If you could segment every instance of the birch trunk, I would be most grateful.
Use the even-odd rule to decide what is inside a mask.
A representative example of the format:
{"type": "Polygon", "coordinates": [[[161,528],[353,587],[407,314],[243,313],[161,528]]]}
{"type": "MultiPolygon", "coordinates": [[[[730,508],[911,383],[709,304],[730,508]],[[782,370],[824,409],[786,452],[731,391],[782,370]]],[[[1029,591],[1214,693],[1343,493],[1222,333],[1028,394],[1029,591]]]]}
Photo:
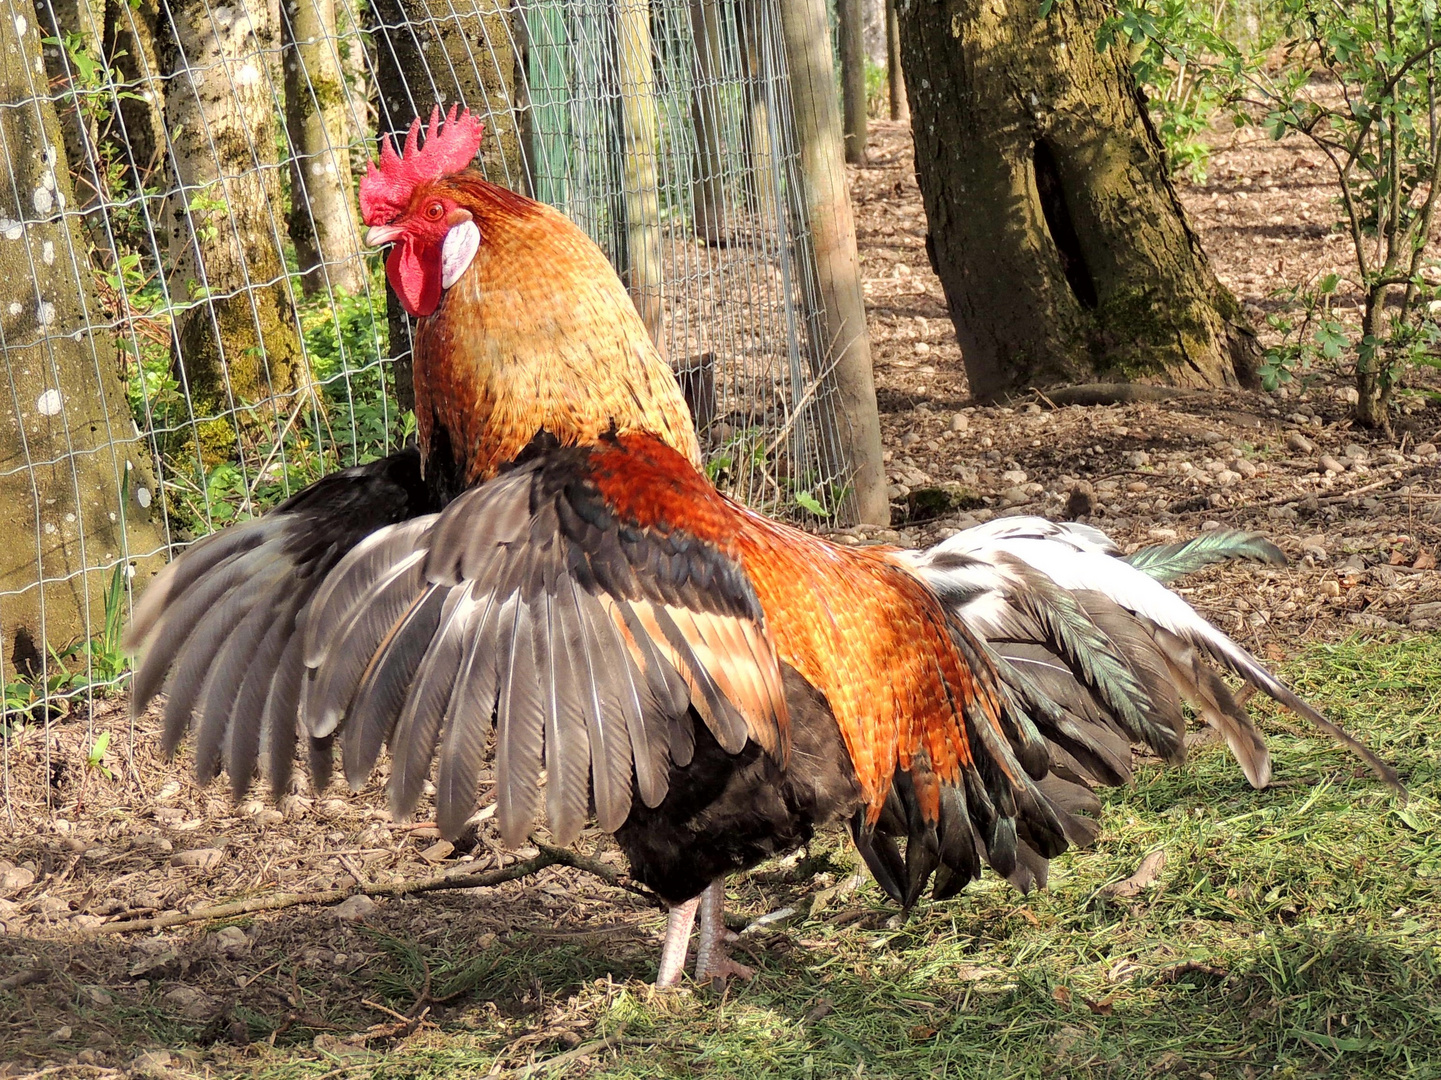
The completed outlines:
{"type": "Polygon", "coordinates": [[[162,541],[150,518],[156,490],[126,402],[115,339],[91,328],[105,321],[96,303],[84,240],[74,218],[60,212],[75,205],[60,123],[39,65],[41,30],[29,5],[7,0],[0,7],[0,141],[7,151],[0,165],[0,278],[7,282],[6,303],[0,310],[0,346],[8,376],[6,404],[0,411],[0,657],[0,673],[38,676],[46,665],[47,650],[97,634],[104,623],[104,594],[117,564],[140,559],[137,586],[157,567],[162,541]]]}
{"type": "Polygon", "coordinates": [[[285,121],[290,144],[291,204],[288,223],[306,295],[337,289],[353,294],[362,291],[367,277],[361,246],[356,195],[350,168],[350,104],[339,56],[335,0],[295,0],[282,17],[286,98],[285,121]]]}
{"type": "MultiPolygon", "coordinates": [[[[171,202],[169,283],[171,300],[197,304],[177,317],[177,361],[199,416],[262,403],[309,385],[281,248],[285,216],[280,194],[276,145],[277,90],[266,60],[277,47],[276,24],[268,7],[259,3],[213,6],[205,0],[167,0],[161,12],[159,54],[166,76],[165,117],[178,192],[171,202]]],[[[235,424],[217,418],[202,426],[200,454],[207,465],[231,454],[235,424]]]]}

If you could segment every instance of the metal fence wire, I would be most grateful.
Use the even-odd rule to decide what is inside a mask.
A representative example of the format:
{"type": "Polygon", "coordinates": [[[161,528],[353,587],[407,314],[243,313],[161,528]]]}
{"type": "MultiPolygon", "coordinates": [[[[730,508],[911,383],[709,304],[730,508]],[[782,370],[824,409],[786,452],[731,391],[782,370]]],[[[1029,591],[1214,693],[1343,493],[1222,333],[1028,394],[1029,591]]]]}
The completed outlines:
{"type": "Polygon", "coordinates": [[[380,131],[402,131],[435,105],[463,101],[488,124],[480,161],[488,177],[558,206],[577,220],[612,258],[690,398],[716,483],[752,504],[781,515],[829,515],[845,502],[845,480],[798,181],[796,145],[777,0],[280,0],[278,7],[249,0],[8,0],[0,6],[0,280],[0,339],[6,378],[0,416],[0,679],[5,688],[0,730],[59,716],[124,677],[118,637],[137,584],[181,547],[235,519],[257,514],[328,471],[390,452],[411,436],[410,325],[386,292],[380,258],[362,249],[355,185],[380,131]]]}

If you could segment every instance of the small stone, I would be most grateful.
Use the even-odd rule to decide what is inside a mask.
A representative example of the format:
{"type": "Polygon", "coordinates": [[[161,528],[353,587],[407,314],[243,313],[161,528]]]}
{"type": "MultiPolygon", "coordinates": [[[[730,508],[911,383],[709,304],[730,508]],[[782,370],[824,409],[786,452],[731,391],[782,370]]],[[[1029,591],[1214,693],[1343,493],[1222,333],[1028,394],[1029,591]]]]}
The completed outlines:
{"type": "Polygon", "coordinates": [[[1237,458],[1230,465],[1231,469],[1245,479],[1253,479],[1258,473],[1258,468],[1255,464],[1244,458],[1237,458]]]}
{"type": "Polygon", "coordinates": [[[901,484],[892,484],[887,487],[888,500],[894,502],[904,500],[909,493],[909,488],[901,484]]]}
{"type": "Polygon", "coordinates": [[[1094,511],[1093,488],[1088,481],[1078,481],[1068,494],[1064,510],[1065,517],[1069,520],[1091,515],[1094,511]]]}
{"type": "Polygon", "coordinates": [[[1364,462],[1368,460],[1369,454],[1367,450],[1358,444],[1352,443],[1345,446],[1342,453],[1343,457],[1354,462],[1364,462]]]}
{"type": "Polygon", "coordinates": [[[1128,452],[1124,457],[1125,463],[1132,468],[1141,468],[1150,464],[1151,460],[1150,456],[1146,451],[1140,450],[1128,452]]]}
{"type": "Polygon", "coordinates": [[[1126,491],[1133,493],[1141,493],[1147,491],[1149,486],[1145,481],[1134,481],[1126,485],[1126,491]]]}
{"type": "Polygon", "coordinates": [[[163,1000],[172,1009],[186,1016],[195,1018],[209,1016],[214,1010],[214,999],[193,987],[179,986],[163,995],[163,1000]]]}
{"type": "Polygon", "coordinates": [[[1012,486],[1007,488],[1001,492],[1001,497],[1008,505],[1013,506],[1023,505],[1030,501],[1030,497],[1022,487],[1016,486],[1012,486]]]}
{"type": "Polygon", "coordinates": [[[1333,599],[1339,597],[1342,591],[1339,582],[1333,579],[1327,579],[1321,583],[1320,588],[1322,595],[1333,599]]]}
{"type": "Polygon", "coordinates": [[[1346,466],[1331,455],[1322,455],[1319,459],[1319,464],[1322,469],[1338,474],[1345,471],[1346,466]]]}
{"type": "Polygon", "coordinates": [[[89,986],[82,991],[82,995],[92,1004],[98,1006],[105,1006],[111,1004],[114,996],[107,990],[98,986],[89,986]]]}
{"type": "Polygon", "coordinates": [[[1002,482],[1008,486],[1023,485],[1027,482],[1028,478],[1027,474],[1021,470],[1018,469],[1014,470],[1008,470],[1002,473],[1002,482]]]}
{"type": "Polygon", "coordinates": [[[1176,530],[1168,528],[1160,527],[1150,529],[1147,534],[1149,538],[1161,542],[1173,542],[1178,538],[1178,534],[1176,530]]]}
{"type": "Polygon", "coordinates": [[[53,1042],[64,1042],[72,1039],[73,1031],[70,1025],[66,1024],[59,1027],[49,1035],[49,1039],[53,1042]]]}
{"type": "Polygon", "coordinates": [[[272,807],[267,807],[254,814],[254,820],[256,825],[263,828],[272,827],[278,825],[284,821],[284,814],[272,807]]]}
{"type": "Polygon", "coordinates": [[[1223,486],[1231,486],[1238,482],[1241,478],[1239,474],[1228,469],[1223,469],[1216,474],[1217,482],[1223,486]]]}
{"type": "Polygon", "coordinates": [[[332,910],[333,917],[340,920],[354,922],[360,922],[376,910],[378,904],[370,897],[363,894],[357,894],[348,898],[332,910]]]}
{"type": "Polygon", "coordinates": [[[900,444],[903,449],[911,447],[920,440],[920,435],[915,432],[909,432],[900,438],[900,444]]]}
{"type": "Polygon", "coordinates": [[[1212,519],[1203,522],[1201,526],[1201,531],[1206,532],[1213,532],[1217,531],[1222,527],[1220,521],[1212,519]]]}
{"type": "Polygon", "coordinates": [[[173,1061],[172,1056],[168,1051],[160,1050],[148,1050],[139,1054],[133,1061],[130,1071],[135,1076],[145,1078],[163,1078],[168,1076],[173,1061]]]}
{"type": "Polygon", "coordinates": [[[1199,438],[1202,443],[1209,445],[1220,443],[1224,440],[1224,436],[1218,432],[1214,431],[1205,431],[1200,434],[1199,438]]]}
{"type": "Polygon", "coordinates": [[[237,926],[228,926],[208,936],[209,944],[214,951],[229,958],[233,958],[243,955],[249,951],[251,943],[244,930],[237,926]]]}
{"type": "Polygon", "coordinates": [[[455,846],[449,840],[441,839],[420,852],[420,857],[426,861],[435,864],[440,862],[449,857],[455,851],[455,846]]]}
{"type": "Polygon", "coordinates": [[[970,424],[969,417],[962,413],[956,413],[951,418],[949,430],[953,432],[965,432],[969,430],[970,424]]]}
{"type": "Polygon", "coordinates": [[[1286,438],[1286,444],[1288,448],[1300,454],[1308,455],[1313,452],[1315,448],[1313,443],[1298,431],[1290,431],[1286,438]]]}
{"type": "Polygon", "coordinates": [[[1414,450],[1414,454],[1420,458],[1427,458],[1437,455],[1437,450],[1436,445],[1430,442],[1426,442],[1417,445],[1414,450]]]}
{"type": "Polygon", "coordinates": [[[224,854],[222,850],[217,848],[200,848],[184,850],[175,853],[170,860],[172,865],[178,867],[193,867],[205,870],[213,868],[223,860],[224,854]]]}
{"type": "Polygon", "coordinates": [[[0,896],[8,896],[30,886],[35,881],[35,875],[33,871],[24,867],[13,867],[0,873],[0,896]]]}

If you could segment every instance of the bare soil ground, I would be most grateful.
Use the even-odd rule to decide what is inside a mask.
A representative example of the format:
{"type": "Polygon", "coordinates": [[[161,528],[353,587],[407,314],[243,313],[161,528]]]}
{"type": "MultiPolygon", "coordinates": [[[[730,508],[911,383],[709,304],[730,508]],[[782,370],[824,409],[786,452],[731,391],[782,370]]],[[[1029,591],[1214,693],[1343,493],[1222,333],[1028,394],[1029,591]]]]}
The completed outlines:
{"type": "MultiPolygon", "coordinates": [[[[369,886],[500,867],[536,854],[503,852],[486,828],[469,852],[452,851],[431,828],[394,824],[383,808],[383,772],[362,792],[297,793],[278,806],[195,786],[182,763],[159,761],[154,713],[129,726],[122,701],[108,701],[4,739],[6,789],[0,839],[0,1076],[368,1075],[383,1062],[407,1076],[433,1069],[497,1075],[543,1058],[570,1075],[607,1049],[599,1023],[640,1007],[709,1025],[712,1013],[646,991],[663,918],[646,900],[576,868],[554,867],[496,888],[282,909],[114,935],[112,923],[192,912],[223,901],[369,886]],[[104,759],[86,763],[98,734],[116,736],[104,759]]],[[[1068,501],[1128,548],[1221,526],[1265,531],[1294,557],[1290,567],[1215,569],[1186,584],[1186,597],[1254,650],[1279,661],[1306,642],[1441,623],[1439,409],[1419,407],[1402,419],[1400,443],[1383,443],[1348,425],[1344,375],[1324,371],[1306,388],[1272,397],[1228,394],[1211,402],[1054,409],[1042,399],[1013,408],[973,407],[939,285],[925,263],[923,218],[905,129],[877,122],[871,164],[853,176],[896,528],[844,531],[841,538],[925,544],[1001,512],[1065,516],[1068,501]],[[914,522],[914,491],[957,484],[971,509],[914,522]]],[[[1278,286],[1343,263],[1321,174],[1295,147],[1240,140],[1216,153],[1209,184],[1184,186],[1182,194],[1222,278],[1258,311],[1278,286]]],[[[806,863],[763,870],[734,884],[735,905],[753,916],[844,880],[852,864],[841,845],[821,846],[806,863]]],[[[862,972],[890,914],[873,894],[858,908],[837,893],[834,926],[850,967],[862,972]]],[[[768,938],[767,964],[811,970],[831,948],[828,930],[768,938]]],[[[702,1070],[688,1047],[670,1036],[636,1058],[658,1072],[702,1070]]],[[[1008,898],[986,907],[987,934],[1037,918],[1008,898]]],[[[939,1005],[911,1002],[922,1018],[902,1036],[921,1043],[935,1035],[939,1005]]],[[[580,844],[609,873],[624,865],[599,835],[580,844]]],[[[801,1024],[803,1031],[836,1006],[819,986],[801,1024]]],[[[764,1047],[768,1028],[747,1045],[764,1047]]]]}

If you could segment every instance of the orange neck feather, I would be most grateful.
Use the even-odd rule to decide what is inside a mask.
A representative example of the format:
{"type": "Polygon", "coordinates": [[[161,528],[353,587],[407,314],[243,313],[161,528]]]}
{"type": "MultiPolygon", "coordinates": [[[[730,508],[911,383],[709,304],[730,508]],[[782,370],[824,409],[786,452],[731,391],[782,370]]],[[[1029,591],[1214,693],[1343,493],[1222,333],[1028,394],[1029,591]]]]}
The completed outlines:
{"type": "Polygon", "coordinates": [[[565,445],[592,444],[607,432],[649,432],[700,466],[699,448],[690,414],[670,367],[650,337],[627,292],[600,249],[563,214],[466,173],[444,181],[445,192],[473,213],[482,240],[472,265],[448,291],[434,315],[420,321],[416,336],[414,376],[418,433],[423,450],[428,449],[434,424],[445,427],[466,484],[490,479],[544,430],[565,445]]]}

